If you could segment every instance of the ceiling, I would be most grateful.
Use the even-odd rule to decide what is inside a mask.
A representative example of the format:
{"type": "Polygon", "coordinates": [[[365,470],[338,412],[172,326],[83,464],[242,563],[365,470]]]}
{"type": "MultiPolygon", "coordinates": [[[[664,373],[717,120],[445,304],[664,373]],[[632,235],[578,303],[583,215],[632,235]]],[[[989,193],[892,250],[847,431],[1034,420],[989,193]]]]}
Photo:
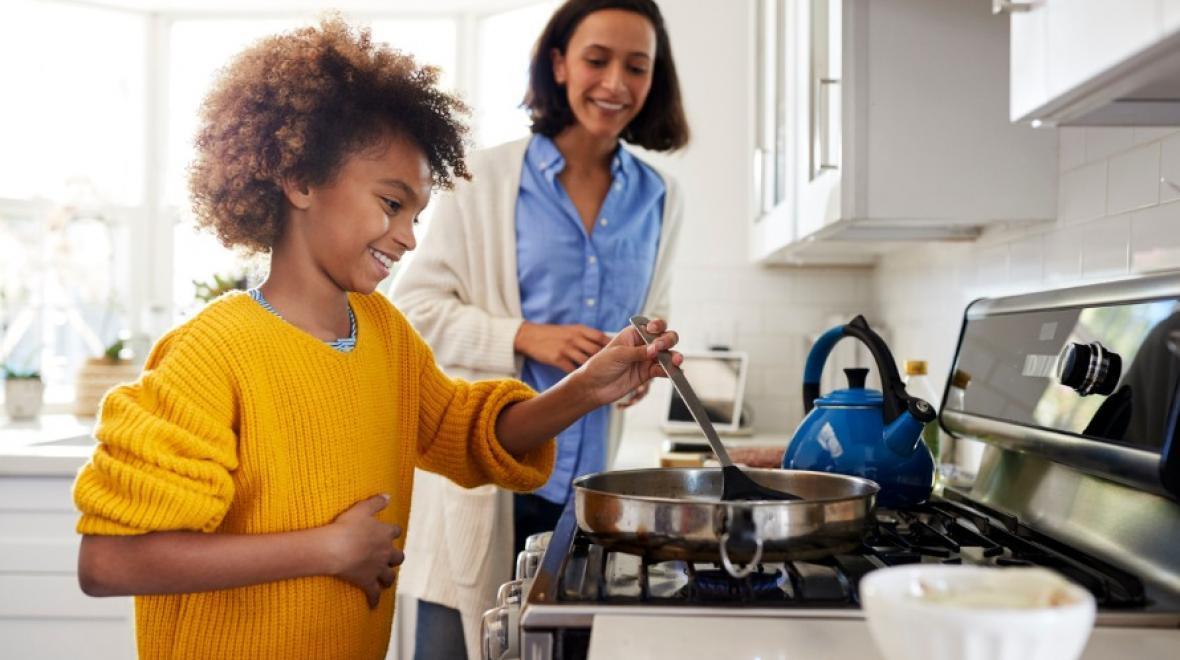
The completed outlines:
{"type": "Polygon", "coordinates": [[[410,13],[433,14],[464,12],[480,13],[500,11],[534,3],[538,0],[258,0],[50,0],[61,3],[126,10],[147,13],[205,14],[266,14],[316,12],[336,9],[345,12],[376,13],[410,13]]]}

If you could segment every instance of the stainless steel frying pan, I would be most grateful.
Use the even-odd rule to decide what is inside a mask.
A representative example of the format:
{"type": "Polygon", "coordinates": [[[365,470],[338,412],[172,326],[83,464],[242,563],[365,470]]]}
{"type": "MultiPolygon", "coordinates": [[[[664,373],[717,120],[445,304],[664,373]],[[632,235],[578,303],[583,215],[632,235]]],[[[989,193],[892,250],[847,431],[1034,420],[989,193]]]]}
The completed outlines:
{"type": "Polygon", "coordinates": [[[576,518],[580,529],[604,547],[658,560],[720,561],[731,575],[744,578],[760,561],[817,558],[857,548],[872,517],[878,485],[868,479],[821,472],[763,469],[751,469],[744,471],[763,486],[797,494],[803,499],[790,501],[722,501],[722,471],[718,468],[664,468],[601,472],[574,480],[576,518]]]}

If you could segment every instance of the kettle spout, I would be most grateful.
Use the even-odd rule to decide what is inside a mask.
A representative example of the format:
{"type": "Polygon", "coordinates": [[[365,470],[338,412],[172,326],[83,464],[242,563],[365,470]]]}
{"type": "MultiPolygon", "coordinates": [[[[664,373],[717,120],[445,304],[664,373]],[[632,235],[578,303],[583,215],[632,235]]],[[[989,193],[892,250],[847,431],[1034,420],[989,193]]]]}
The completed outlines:
{"type": "Polygon", "coordinates": [[[921,433],[924,423],[907,411],[899,416],[884,429],[884,443],[890,450],[903,457],[909,457],[918,449],[921,439],[921,433]]]}

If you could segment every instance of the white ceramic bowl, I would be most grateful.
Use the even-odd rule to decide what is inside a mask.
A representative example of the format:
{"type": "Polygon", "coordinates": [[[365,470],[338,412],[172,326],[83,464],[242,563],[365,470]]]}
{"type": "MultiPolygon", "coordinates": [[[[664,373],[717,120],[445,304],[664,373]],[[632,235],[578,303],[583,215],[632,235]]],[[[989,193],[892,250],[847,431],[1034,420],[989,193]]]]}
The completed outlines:
{"type": "Polygon", "coordinates": [[[977,566],[916,564],[879,569],[869,573],[860,583],[859,592],[873,638],[887,660],[1076,660],[1082,653],[1094,622],[1096,604],[1091,593],[1049,570],[1038,568],[994,568],[977,566]]]}

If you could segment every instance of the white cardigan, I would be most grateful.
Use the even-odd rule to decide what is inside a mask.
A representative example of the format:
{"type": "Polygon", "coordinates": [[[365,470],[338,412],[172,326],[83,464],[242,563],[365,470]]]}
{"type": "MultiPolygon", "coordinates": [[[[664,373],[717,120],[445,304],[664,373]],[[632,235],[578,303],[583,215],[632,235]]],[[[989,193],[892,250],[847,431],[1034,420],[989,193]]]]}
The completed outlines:
{"type": "MultiPolygon", "coordinates": [[[[395,278],[391,298],[434,350],[437,362],[451,375],[468,379],[519,377],[524,359],[512,350],[516,333],[523,322],[517,268],[515,215],[523,161],[529,138],[472,153],[468,159],[472,182],[458,181],[454,190],[441,196],[421,245],[395,278]]],[[[405,549],[406,559],[399,577],[399,619],[414,615],[406,610],[416,597],[460,610],[463,620],[468,657],[479,659],[481,613],[494,606],[497,587],[511,579],[513,524],[511,493],[489,486],[465,490],[440,476],[416,470],[413,497],[405,549]]],[[[683,213],[681,193],[676,182],[657,169],[667,188],[656,262],[642,311],[653,317],[667,318],[670,286],[670,261],[683,213]]],[[[610,457],[618,444],[621,414],[612,414],[610,457]]],[[[397,629],[405,635],[412,627],[400,624],[397,629]]]]}

